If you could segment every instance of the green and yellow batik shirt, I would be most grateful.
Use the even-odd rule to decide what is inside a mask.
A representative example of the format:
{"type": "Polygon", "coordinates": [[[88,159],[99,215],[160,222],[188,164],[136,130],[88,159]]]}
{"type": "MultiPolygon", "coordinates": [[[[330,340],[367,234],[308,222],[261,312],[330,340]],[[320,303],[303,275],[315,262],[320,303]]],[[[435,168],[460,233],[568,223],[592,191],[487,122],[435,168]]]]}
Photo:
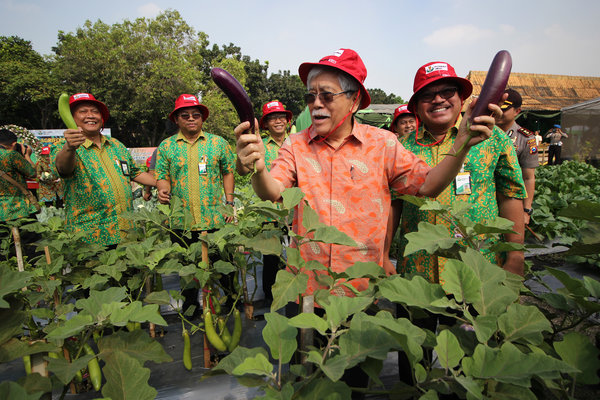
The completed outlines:
{"type": "Polygon", "coordinates": [[[278,152],[281,147],[271,136],[267,134],[262,140],[265,148],[265,164],[268,170],[270,170],[272,163],[278,156],[278,152]]]}
{"type": "MultiPolygon", "coordinates": [[[[467,155],[462,171],[469,174],[471,194],[457,194],[456,179],[435,199],[441,203],[449,206],[459,199],[474,205],[468,213],[468,217],[475,222],[482,222],[487,219],[494,219],[500,214],[496,197],[497,192],[512,198],[526,198],[526,193],[516,153],[511,141],[500,129],[494,127],[491,137],[487,140],[472,147],[467,155]]],[[[404,147],[415,154],[433,168],[448,154],[456,151],[452,149],[458,131],[456,127],[452,128],[442,142],[431,146],[435,141],[432,135],[421,127],[416,135],[412,133],[400,141],[404,147]]],[[[426,251],[419,251],[398,260],[398,270],[402,273],[421,273],[431,282],[439,282],[439,275],[445,262],[444,258],[431,256],[426,251]]],[[[408,202],[403,202],[402,218],[400,227],[401,231],[400,254],[404,254],[406,243],[405,234],[417,231],[418,223],[422,221],[434,224],[444,224],[452,233],[454,229],[449,222],[428,211],[422,211],[408,202]]],[[[497,262],[494,253],[483,251],[487,258],[492,262],[497,262]]]]}
{"type": "MultiPolygon", "coordinates": [[[[193,142],[186,138],[182,133],[178,133],[164,140],[158,147],[155,175],[157,180],[167,180],[171,186],[171,195],[179,197],[182,201],[184,207],[190,211],[193,217],[192,225],[198,225],[198,230],[207,230],[216,228],[225,223],[224,217],[218,209],[224,194],[223,175],[235,172],[235,156],[227,141],[221,137],[203,131],[193,142]]],[[[174,223],[179,227],[184,228],[184,221],[182,217],[174,223]]]]}
{"type": "MultiPolygon", "coordinates": [[[[0,221],[4,222],[28,216],[36,211],[35,207],[31,204],[25,195],[15,186],[1,177],[0,178],[0,221]]],[[[27,189],[26,177],[35,177],[35,169],[22,155],[15,151],[0,148],[0,169],[17,182],[23,187],[27,189]]]]}
{"type": "MultiPolygon", "coordinates": [[[[132,227],[131,221],[122,217],[122,213],[133,210],[133,198],[130,181],[142,172],[135,164],[128,149],[118,140],[101,136],[101,147],[96,146],[91,140],[87,139],[76,151],[76,166],[72,176],[64,178],[64,200],[66,216],[66,225],[76,231],[83,231],[89,234],[86,239],[89,242],[107,246],[119,243],[124,237],[127,230],[132,227]]],[[[52,164],[55,168],[56,157],[67,141],[63,140],[52,146],[51,151],[52,164]]]]}

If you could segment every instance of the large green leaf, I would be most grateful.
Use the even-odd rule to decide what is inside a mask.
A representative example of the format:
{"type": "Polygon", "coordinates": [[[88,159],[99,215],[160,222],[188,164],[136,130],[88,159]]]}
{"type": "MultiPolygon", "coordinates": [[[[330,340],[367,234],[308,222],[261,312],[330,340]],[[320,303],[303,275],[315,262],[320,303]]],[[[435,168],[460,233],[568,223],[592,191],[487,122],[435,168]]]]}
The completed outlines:
{"type": "Polygon", "coordinates": [[[163,291],[158,291],[149,293],[144,299],[144,302],[151,304],[167,305],[170,304],[170,299],[171,299],[167,291],[165,290],[161,290],[163,291]]]}
{"type": "Polygon", "coordinates": [[[480,381],[478,381],[469,376],[457,375],[455,379],[472,397],[470,398],[480,399],[484,399],[483,393],[484,387],[483,383],[480,381]]]}
{"type": "Polygon", "coordinates": [[[564,336],[562,341],[553,343],[555,349],[557,353],[565,362],[581,371],[581,373],[574,373],[577,383],[588,384],[597,384],[600,380],[598,377],[597,372],[600,367],[598,360],[599,350],[590,341],[587,337],[577,332],[570,332],[564,336]]]}
{"type": "Polygon", "coordinates": [[[315,230],[318,228],[326,225],[319,220],[319,217],[316,211],[306,204],[303,211],[302,223],[307,233],[315,230]]]}
{"type": "Polygon", "coordinates": [[[72,336],[76,335],[88,327],[94,324],[92,316],[85,312],[83,312],[74,316],[70,319],[66,321],[62,324],[58,326],[47,334],[47,339],[65,339],[72,336]]]}
{"type": "Polygon", "coordinates": [[[43,394],[43,392],[39,392],[28,394],[24,388],[15,382],[8,381],[0,382],[0,398],[4,400],[38,400],[43,394]]]}
{"type": "Polygon", "coordinates": [[[478,223],[474,225],[474,230],[476,234],[498,234],[513,233],[513,221],[498,216],[495,220],[485,220],[483,224],[478,223]]]}
{"type": "Polygon", "coordinates": [[[65,359],[61,358],[54,358],[46,357],[46,359],[49,363],[48,364],[48,370],[54,373],[61,382],[65,385],[69,384],[75,376],[77,372],[86,367],[89,360],[93,359],[95,357],[92,355],[84,355],[71,363],[65,359]]]}
{"type": "Polygon", "coordinates": [[[243,360],[238,366],[236,366],[232,372],[232,374],[238,376],[242,376],[248,374],[263,376],[271,376],[273,369],[273,365],[269,361],[263,354],[259,353],[252,357],[248,357],[243,360]]]}
{"type": "Polygon", "coordinates": [[[348,278],[350,279],[363,278],[361,277],[377,278],[386,275],[382,267],[376,263],[372,262],[357,262],[351,266],[344,271],[348,278]]]}
{"type": "Polygon", "coordinates": [[[423,350],[422,346],[426,339],[427,335],[425,331],[414,325],[407,318],[394,318],[387,312],[381,311],[375,317],[368,316],[367,319],[370,323],[383,327],[391,333],[412,362],[415,363],[421,360],[423,356],[423,350]]]}
{"type": "Polygon", "coordinates": [[[359,312],[352,317],[350,328],[347,332],[340,336],[339,342],[340,348],[340,354],[348,357],[348,368],[353,366],[363,361],[368,357],[382,360],[387,358],[387,355],[391,348],[397,347],[392,335],[382,327],[372,323],[370,318],[363,312],[359,312]]]}
{"type": "Polygon", "coordinates": [[[287,318],[277,313],[272,312],[264,314],[264,316],[267,323],[261,332],[266,344],[270,347],[272,357],[284,363],[288,363],[292,357],[297,348],[297,344],[296,337],[299,330],[290,324],[287,318]]]}
{"type": "Polygon", "coordinates": [[[351,315],[363,310],[371,304],[374,298],[369,297],[349,297],[329,296],[326,301],[320,305],[326,310],[326,319],[328,326],[336,328],[343,322],[351,315]]]}
{"type": "Polygon", "coordinates": [[[141,301],[134,301],[126,306],[117,310],[113,311],[110,317],[110,321],[113,325],[120,326],[125,326],[129,321],[138,322],[148,322],[163,326],[167,326],[169,324],[161,317],[158,304],[149,304],[144,306],[141,301]]]}
{"type": "Polygon", "coordinates": [[[27,355],[44,352],[58,352],[60,348],[52,344],[39,341],[29,344],[28,342],[22,341],[16,338],[14,338],[0,345],[0,363],[9,362],[13,360],[27,355]]]}
{"type": "Polygon", "coordinates": [[[235,368],[248,358],[255,358],[258,354],[262,354],[265,358],[269,358],[267,352],[263,347],[257,347],[249,349],[241,346],[238,346],[227,356],[219,361],[219,364],[202,376],[207,377],[222,374],[223,372],[232,375],[235,368]]]}
{"type": "Polygon", "coordinates": [[[324,364],[321,364],[321,369],[330,380],[334,382],[338,381],[343,375],[345,370],[349,365],[349,356],[335,355],[334,357],[328,358],[324,364]]]}
{"type": "Polygon", "coordinates": [[[537,400],[538,398],[530,389],[515,385],[504,383],[500,383],[493,386],[488,394],[490,398],[500,400],[537,400]]]}
{"type": "Polygon", "coordinates": [[[460,261],[452,259],[448,259],[440,276],[440,281],[443,281],[442,286],[446,293],[454,295],[455,299],[461,303],[471,303],[477,300],[480,293],[481,286],[481,282],[476,275],[472,268],[470,268],[464,263],[460,261]]]}
{"type": "Polygon", "coordinates": [[[353,239],[345,233],[340,231],[334,226],[321,226],[315,230],[312,240],[318,242],[349,246],[356,247],[357,245],[354,239],[353,239]]]}
{"type": "Polygon", "coordinates": [[[465,357],[462,361],[462,366],[466,375],[482,379],[492,379],[501,382],[513,384],[524,387],[531,387],[530,379],[534,376],[538,376],[544,379],[554,379],[559,377],[561,373],[578,372],[573,367],[562,361],[544,354],[536,353],[522,353],[511,342],[503,344],[501,348],[493,348],[480,344],[476,347],[472,357],[465,357]]]}
{"type": "Polygon", "coordinates": [[[229,262],[222,260],[217,260],[213,265],[214,270],[219,273],[226,275],[237,270],[236,266],[229,262]]]}
{"type": "Polygon", "coordinates": [[[482,284],[491,283],[495,283],[499,284],[504,282],[506,278],[506,272],[498,266],[488,261],[484,255],[481,252],[468,247],[465,251],[460,253],[462,261],[471,268],[472,268],[478,278],[482,284]]]}
{"type": "Polygon", "coordinates": [[[415,276],[410,280],[403,278],[398,275],[396,275],[379,282],[378,287],[381,295],[392,302],[405,304],[409,306],[416,306],[427,309],[433,312],[443,313],[446,307],[452,306],[440,284],[432,284],[420,276],[415,276]]]}
{"type": "Polygon", "coordinates": [[[24,387],[28,394],[31,394],[39,392],[46,393],[50,393],[52,390],[52,382],[51,378],[47,377],[43,377],[38,373],[32,373],[27,375],[23,378],[19,379],[18,383],[24,387]]]}
{"type": "Polygon", "coordinates": [[[328,328],[327,322],[322,318],[313,313],[300,313],[299,315],[295,316],[289,320],[289,325],[293,326],[297,328],[306,329],[314,329],[318,331],[321,335],[325,335],[328,328]]]}
{"type": "Polygon", "coordinates": [[[0,345],[6,342],[12,338],[21,334],[22,334],[23,330],[22,325],[26,318],[26,313],[18,309],[10,308],[0,309],[0,321],[3,321],[0,325],[0,345]]]}
{"type": "Polygon", "coordinates": [[[584,297],[589,296],[589,293],[585,287],[583,281],[579,279],[573,278],[567,273],[564,271],[553,268],[547,267],[545,268],[549,272],[563,284],[568,291],[577,296],[582,296],[584,297]]]}
{"type": "Polygon", "coordinates": [[[311,382],[311,385],[305,385],[299,393],[299,398],[305,400],[341,400],[350,399],[352,391],[347,384],[341,381],[333,382],[329,379],[324,377],[323,378],[319,378],[311,382]]]}
{"type": "Polygon", "coordinates": [[[597,280],[588,276],[584,276],[583,279],[584,285],[585,287],[588,291],[591,296],[600,299],[600,281],[597,280]]]}
{"type": "Polygon", "coordinates": [[[498,330],[497,321],[497,316],[493,315],[480,315],[475,317],[473,325],[478,340],[482,343],[486,343],[494,333],[498,330]]]}
{"type": "Polygon", "coordinates": [[[473,306],[480,315],[497,316],[504,313],[510,305],[514,303],[518,298],[518,294],[506,287],[492,282],[482,284],[480,291],[480,297],[473,301],[473,306]]]}
{"type": "Polygon", "coordinates": [[[169,362],[173,359],[167,354],[162,346],[156,341],[151,338],[145,330],[135,330],[131,332],[118,331],[110,335],[102,337],[98,342],[99,351],[100,351],[99,357],[107,361],[115,352],[123,353],[138,361],[141,365],[148,361],[152,361],[156,363],[169,362]]]}
{"type": "Polygon", "coordinates": [[[404,252],[404,256],[412,254],[420,250],[424,250],[428,253],[431,254],[440,249],[450,249],[459,240],[453,236],[445,225],[436,225],[425,222],[419,222],[417,232],[412,232],[405,235],[405,236],[408,241],[404,252]]]}
{"type": "Polygon", "coordinates": [[[106,383],[102,388],[102,395],[113,400],[146,400],[144,399],[152,400],[156,397],[157,391],[147,383],[150,377],[150,369],[142,367],[139,361],[120,351],[116,351],[105,359],[106,364],[102,369],[103,374],[106,379],[106,383]]]}
{"type": "Polygon", "coordinates": [[[305,263],[304,259],[301,256],[299,249],[294,247],[286,248],[286,252],[288,265],[298,268],[300,268],[304,267],[305,263]]]}
{"type": "Polygon", "coordinates": [[[505,341],[525,341],[534,344],[539,344],[543,341],[542,331],[551,331],[551,324],[537,307],[533,306],[526,306],[515,303],[510,306],[505,314],[500,315],[498,319],[498,325],[499,329],[504,335],[505,341]]]}
{"type": "Polygon", "coordinates": [[[460,364],[460,361],[465,354],[460,345],[457,338],[447,329],[440,332],[437,336],[437,344],[434,348],[441,366],[446,370],[451,369],[460,364]]]}
{"type": "Polygon", "coordinates": [[[26,271],[22,272],[13,270],[6,265],[0,265],[0,308],[9,308],[10,306],[8,302],[4,300],[4,296],[21,289],[22,288],[27,286],[33,275],[32,273],[26,271]]]}
{"type": "Polygon", "coordinates": [[[286,209],[291,209],[300,203],[300,201],[304,198],[304,194],[302,193],[301,189],[296,187],[292,188],[288,188],[282,192],[283,204],[286,209]]]}
{"type": "Polygon", "coordinates": [[[271,305],[271,311],[275,311],[285,306],[289,302],[293,302],[298,300],[298,296],[306,291],[308,280],[308,276],[303,273],[298,273],[297,275],[285,270],[280,270],[277,274],[275,283],[272,287],[273,297],[274,299],[271,305]]]}
{"type": "Polygon", "coordinates": [[[272,255],[280,255],[282,251],[282,246],[280,238],[263,232],[251,238],[245,238],[239,242],[246,247],[257,251],[263,254],[272,255]]]}
{"type": "Polygon", "coordinates": [[[127,289],[124,287],[113,287],[103,291],[99,291],[91,290],[87,299],[81,299],[76,302],[76,307],[83,310],[87,311],[90,315],[95,316],[101,313],[103,305],[115,302],[119,302],[127,297],[127,289]]]}

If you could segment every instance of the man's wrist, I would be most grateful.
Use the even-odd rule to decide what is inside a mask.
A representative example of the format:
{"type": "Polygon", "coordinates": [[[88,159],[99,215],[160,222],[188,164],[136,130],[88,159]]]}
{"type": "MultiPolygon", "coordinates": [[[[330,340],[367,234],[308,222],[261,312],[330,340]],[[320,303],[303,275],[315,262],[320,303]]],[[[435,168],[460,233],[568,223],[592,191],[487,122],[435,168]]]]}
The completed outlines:
{"type": "Polygon", "coordinates": [[[523,209],[525,213],[531,216],[533,212],[533,208],[528,208],[524,207],[524,209],[523,209]]]}
{"type": "Polygon", "coordinates": [[[226,203],[224,204],[234,206],[234,201],[230,201],[228,200],[224,202],[226,203]]]}

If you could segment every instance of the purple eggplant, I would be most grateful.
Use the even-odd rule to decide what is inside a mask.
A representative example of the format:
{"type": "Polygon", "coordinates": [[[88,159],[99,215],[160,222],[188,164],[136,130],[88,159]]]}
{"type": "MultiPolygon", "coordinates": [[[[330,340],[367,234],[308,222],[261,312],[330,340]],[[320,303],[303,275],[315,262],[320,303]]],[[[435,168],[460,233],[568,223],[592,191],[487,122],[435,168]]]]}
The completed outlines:
{"type": "Polygon", "coordinates": [[[489,103],[497,104],[501,99],[507,84],[511,72],[512,64],[512,59],[510,53],[505,50],[500,50],[495,56],[492,62],[474,108],[471,114],[470,121],[472,122],[473,118],[483,115],[490,115],[488,108],[489,103]]]}
{"type": "Polygon", "coordinates": [[[216,84],[227,96],[233,105],[237,112],[240,120],[240,122],[250,122],[250,129],[254,134],[254,113],[252,104],[246,92],[240,83],[229,73],[225,70],[220,68],[211,68],[211,77],[216,84]]]}

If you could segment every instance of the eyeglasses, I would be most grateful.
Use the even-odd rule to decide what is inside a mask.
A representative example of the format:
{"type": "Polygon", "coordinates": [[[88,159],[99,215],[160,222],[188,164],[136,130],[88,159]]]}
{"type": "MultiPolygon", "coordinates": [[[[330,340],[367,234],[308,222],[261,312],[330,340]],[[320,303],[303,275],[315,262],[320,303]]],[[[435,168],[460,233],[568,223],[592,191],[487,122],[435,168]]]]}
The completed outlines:
{"type": "Polygon", "coordinates": [[[282,120],[286,120],[287,122],[287,115],[285,114],[272,114],[270,115],[269,115],[265,118],[269,121],[282,120]]]}
{"type": "Polygon", "coordinates": [[[351,93],[355,91],[348,90],[347,91],[343,91],[336,93],[329,92],[313,93],[307,93],[304,95],[304,99],[307,104],[311,104],[315,102],[317,96],[322,103],[327,104],[333,101],[335,96],[342,94],[351,93]]]}
{"type": "Polygon", "coordinates": [[[202,113],[198,112],[192,113],[192,114],[185,112],[179,114],[179,117],[185,120],[189,119],[190,117],[190,116],[195,120],[200,118],[203,116],[202,113]]]}
{"type": "Polygon", "coordinates": [[[458,91],[458,87],[450,87],[434,92],[425,92],[419,95],[419,100],[428,103],[432,102],[438,95],[443,99],[446,100],[454,96],[458,91]]]}

